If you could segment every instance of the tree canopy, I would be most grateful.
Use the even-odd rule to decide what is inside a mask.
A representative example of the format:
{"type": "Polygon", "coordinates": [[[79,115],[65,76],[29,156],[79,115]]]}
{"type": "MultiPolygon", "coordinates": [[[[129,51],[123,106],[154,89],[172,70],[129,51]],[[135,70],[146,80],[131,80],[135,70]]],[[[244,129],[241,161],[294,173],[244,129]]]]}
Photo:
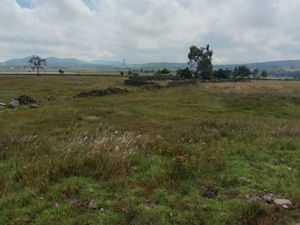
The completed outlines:
{"type": "Polygon", "coordinates": [[[239,66],[234,68],[233,75],[234,78],[239,78],[241,79],[250,78],[250,76],[252,73],[252,72],[247,66],[243,65],[244,66],[239,66]]]}
{"type": "Polygon", "coordinates": [[[37,69],[37,75],[40,75],[40,69],[47,65],[47,63],[46,59],[42,58],[38,56],[35,56],[31,57],[28,61],[28,62],[33,70],[37,69]]]}
{"type": "Polygon", "coordinates": [[[198,48],[197,46],[192,46],[190,47],[190,51],[188,55],[189,60],[189,64],[190,66],[195,68],[196,69],[195,74],[197,77],[201,77],[204,79],[211,79],[213,74],[213,68],[212,61],[213,51],[211,50],[209,45],[207,45],[206,48],[202,47],[198,48]]]}

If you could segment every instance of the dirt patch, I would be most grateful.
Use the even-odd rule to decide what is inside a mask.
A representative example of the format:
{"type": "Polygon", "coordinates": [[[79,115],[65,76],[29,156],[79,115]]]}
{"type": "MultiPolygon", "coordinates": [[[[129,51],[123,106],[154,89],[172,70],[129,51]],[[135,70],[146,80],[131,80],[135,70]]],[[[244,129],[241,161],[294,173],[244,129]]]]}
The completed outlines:
{"type": "Polygon", "coordinates": [[[86,97],[95,96],[93,97],[100,96],[111,95],[115,94],[119,94],[128,93],[128,91],[127,89],[123,89],[115,87],[110,87],[106,89],[94,89],[87,91],[81,92],[75,96],[81,98],[86,97]]]}

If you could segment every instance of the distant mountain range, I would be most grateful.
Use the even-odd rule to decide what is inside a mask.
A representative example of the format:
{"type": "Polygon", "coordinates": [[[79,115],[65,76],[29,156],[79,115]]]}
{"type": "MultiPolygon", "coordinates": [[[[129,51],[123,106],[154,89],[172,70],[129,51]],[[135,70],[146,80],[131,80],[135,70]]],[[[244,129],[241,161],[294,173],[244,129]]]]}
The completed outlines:
{"type": "MultiPolygon", "coordinates": [[[[264,69],[269,70],[288,69],[300,69],[300,60],[284,60],[280,61],[272,61],[268,62],[252,63],[251,63],[242,64],[245,65],[252,69],[264,69]]],[[[215,65],[216,68],[231,68],[231,69],[237,66],[241,65],[241,64],[231,64],[227,65],[215,65]]]]}
{"type": "MultiPolygon", "coordinates": [[[[90,62],[88,62],[74,58],[65,58],[49,57],[46,58],[48,67],[60,68],[60,67],[64,68],[89,67],[98,68],[121,69],[124,67],[123,62],[115,61],[101,60],[97,60],[90,62]]],[[[255,68],[260,69],[271,70],[300,70],[300,60],[286,60],[284,61],[276,61],[256,63],[249,63],[243,64],[253,69],[255,68]]],[[[139,69],[148,70],[155,70],[159,69],[166,68],[173,70],[186,67],[188,63],[179,63],[161,62],[156,63],[136,64],[126,64],[126,68],[135,70],[133,69],[141,70],[139,69]]],[[[4,62],[0,63],[0,67],[24,67],[28,66],[28,60],[33,56],[28,56],[28,57],[12,59],[8,60],[4,62]]],[[[232,69],[237,66],[242,64],[229,64],[227,65],[214,65],[214,69],[224,68],[228,68],[232,69]]]]}
{"type": "MultiPolygon", "coordinates": [[[[90,64],[81,60],[73,58],[63,58],[49,57],[47,58],[46,59],[48,68],[49,67],[77,67],[86,66],[90,65],[90,64]]],[[[18,67],[29,66],[28,60],[33,56],[27,56],[29,57],[11,59],[1,63],[0,66],[5,67],[18,67]]]]}

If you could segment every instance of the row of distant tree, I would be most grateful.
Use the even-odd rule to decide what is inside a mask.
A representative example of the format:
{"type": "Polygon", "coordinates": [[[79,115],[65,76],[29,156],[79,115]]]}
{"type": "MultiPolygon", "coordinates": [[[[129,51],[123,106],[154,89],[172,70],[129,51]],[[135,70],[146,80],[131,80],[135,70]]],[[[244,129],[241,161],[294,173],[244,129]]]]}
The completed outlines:
{"type": "Polygon", "coordinates": [[[257,69],[252,70],[246,66],[239,66],[234,68],[234,70],[229,69],[225,69],[213,70],[212,60],[213,52],[208,44],[205,48],[203,47],[198,48],[197,46],[191,46],[188,56],[189,62],[189,67],[184,69],[180,69],[177,71],[177,75],[187,79],[191,79],[193,78],[210,80],[211,79],[258,79],[267,77],[268,75],[267,70],[260,71],[257,69]]]}
{"type": "Polygon", "coordinates": [[[210,79],[224,79],[222,80],[229,79],[257,79],[266,78],[268,75],[267,71],[264,70],[260,71],[257,69],[252,70],[246,66],[242,65],[244,66],[238,66],[233,69],[235,70],[227,69],[220,69],[213,71],[212,71],[204,77],[202,74],[192,70],[189,68],[181,69],[177,70],[177,75],[183,78],[187,79],[200,78],[209,80],[210,79]]]}

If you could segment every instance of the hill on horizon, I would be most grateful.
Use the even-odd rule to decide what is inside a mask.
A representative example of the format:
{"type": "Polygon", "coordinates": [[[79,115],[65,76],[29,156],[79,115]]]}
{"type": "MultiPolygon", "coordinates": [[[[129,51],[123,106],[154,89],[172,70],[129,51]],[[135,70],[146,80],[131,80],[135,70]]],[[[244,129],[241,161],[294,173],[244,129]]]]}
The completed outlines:
{"type": "MultiPolygon", "coordinates": [[[[74,58],[65,58],[51,57],[47,57],[47,66],[51,68],[52,67],[80,67],[103,68],[118,69],[118,70],[122,69],[124,65],[122,61],[102,60],[95,60],[91,62],[86,62],[86,61],[74,58]]],[[[233,69],[235,67],[241,65],[246,65],[252,69],[256,68],[262,70],[274,71],[283,70],[291,71],[296,71],[300,70],[300,60],[282,60],[280,61],[275,61],[252,63],[238,64],[234,64],[214,65],[214,69],[227,68],[233,69]]],[[[188,67],[187,63],[160,62],[153,62],[155,63],[131,64],[127,63],[126,65],[127,69],[140,70],[156,70],[166,68],[174,71],[178,69],[188,67]]],[[[10,59],[1,63],[0,64],[1,67],[20,67],[29,66],[28,61],[32,56],[26,56],[28,57],[10,59]]]]}

